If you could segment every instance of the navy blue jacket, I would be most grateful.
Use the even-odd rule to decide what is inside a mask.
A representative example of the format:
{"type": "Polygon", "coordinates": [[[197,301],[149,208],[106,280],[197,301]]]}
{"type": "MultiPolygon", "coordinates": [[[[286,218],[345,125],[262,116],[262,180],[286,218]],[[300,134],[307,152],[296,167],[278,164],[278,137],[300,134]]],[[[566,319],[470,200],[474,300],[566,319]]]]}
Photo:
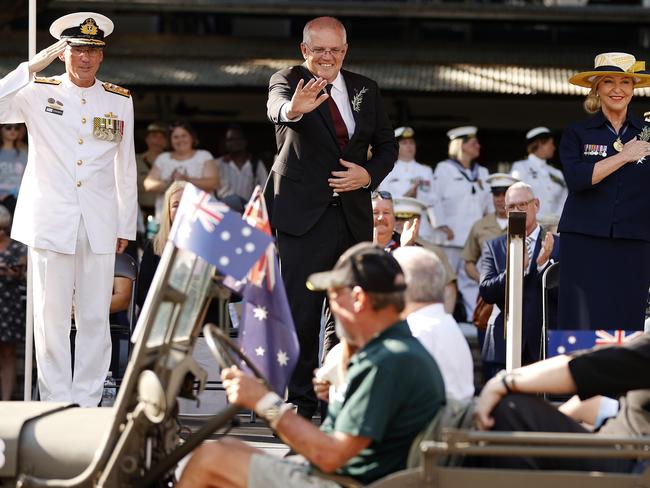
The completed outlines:
{"type": "MultiPolygon", "coordinates": [[[[493,324],[488,324],[481,356],[484,362],[506,364],[504,325],[504,317],[506,290],[506,272],[507,236],[503,235],[484,243],[479,266],[481,277],[479,291],[480,296],[488,303],[497,305],[501,312],[495,319],[493,324]]],[[[542,318],[542,274],[537,271],[536,260],[539,254],[545,233],[544,229],[541,229],[535,245],[530,271],[524,278],[523,297],[522,332],[522,359],[524,364],[538,360],[539,358],[542,318]],[[530,355],[525,354],[526,345],[530,355]]],[[[550,294],[550,316],[551,326],[555,326],[556,304],[557,299],[555,294],[550,294]]],[[[554,235],[554,247],[550,257],[555,261],[559,261],[559,237],[554,235]]]]}
{"type": "MultiPolygon", "coordinates": [[[[631,162],[622,167],[595,185],[591,183],[594,164],[616,153],[612,145],[617,137],[609,125],[603,113],[599,112],[592,118],[571,124],[565,131],[561,140],[559,152],[569,192],[562,214],[558,230],[562,232],[572,232],[595,236],[645,240],[650,242],[650,157],[642,164],[631,162]]],[[[620,138],[624,144],[638,135],[644,126],[643,120],[628,113],[627,120],[627,128],[620,138]]]]}

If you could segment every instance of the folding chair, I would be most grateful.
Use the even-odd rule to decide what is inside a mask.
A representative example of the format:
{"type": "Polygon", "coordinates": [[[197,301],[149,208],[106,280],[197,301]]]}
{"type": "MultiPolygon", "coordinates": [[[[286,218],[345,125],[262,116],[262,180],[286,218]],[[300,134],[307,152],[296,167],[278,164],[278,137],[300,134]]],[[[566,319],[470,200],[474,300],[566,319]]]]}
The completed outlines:
{"type": "Polygon", "coordinates": [[[543,316],[541,336],[541,348],[540,359],[546,359],[547,355],[548,334],[549,322],[549,297],[550,291],[559,287],[560,277],[560,262],[555,262],[544,271],[542,278],[542,310],[543,316]]]}

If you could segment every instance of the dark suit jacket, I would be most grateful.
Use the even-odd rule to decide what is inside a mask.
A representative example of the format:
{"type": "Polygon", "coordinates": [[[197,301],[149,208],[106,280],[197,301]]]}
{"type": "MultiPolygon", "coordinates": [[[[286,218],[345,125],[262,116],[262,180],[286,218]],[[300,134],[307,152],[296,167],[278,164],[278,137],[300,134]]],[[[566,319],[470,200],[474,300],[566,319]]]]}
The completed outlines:
{"type": "Polygon", "coordinates": [[[327,181],[332,171],[346,169],[339,164],[340,158],[363,166],[371,176],[371,188],[340,193],[346,220],[355,239],[359,241],[371,241],[373,224],[370,190],[374,190],[391,170],[397,157],[397,146],[392,127],[385,111],[377,84],[364,76],[342,70],[351,103],[355,96],[362,99],[358,105],[359,111],[353,110],[356,125],[354,133],[343,151],[339,148],[327,101],[323,103],[315,110],[304,115],[298,122],[280,123],[280,111],[283,105],[290,101],[299,80],[309,81],[314,76],[302,65],[288,68],[274,74],[270,80],[267,107],[269,119],[275,124],[278,151],[266,185],[265,196],[272,227],[288,234],[299,236],[309,231],[323,214],[329,204],[333,192],[327,181]],[[373,157],[367,161],[368,146],[372,146],[373,157]]]}
{"type": "MultiPolygon", "coordinates": [[[[601,111],[589,119],[571,124],[564,133],[559,148],[560,157],[569,192],[558,228],[560,232],[570,232],[596,236],[650,241],[650,199],[647,194],[650,183],[650,156],[642,164],[628,163],[595,185],[592,184],[593,167],[598,161],[617,153],[612,144],[616,138],[607,124],[607,120],[601,111]]],[[[628,111],[626,122],[628,126],[621,136],[622,143],[626,143],[637,136],[645,125],[642,118],[633,115],[628,111]]]]}
{"type": "MultiPolygon", "coordinates": [[[[489,241],[485,242],[479,265],[481,276],[479,294],[487,303],[496,304],[501,312],[495,319],[493,324],[488,324],[485,340],[482,351],[482,360],[488,362],[505,364],[506,360],[505,351],[504,318],[506,287],[506,272],[507,236],[503,235],[489,241]]],[[[529,274],[524,277],[522,327],[522,352],[526,345],[532,356],[530,360],[538,359],[540,345],[542,318],[542,274],[537,271],[536,260],[539,254],[545,232],[542,228],[535,244],[535,248],[529,274]]],[[[554,325],[556,305],[556,296],[550,295],[550,316],[554,325]]],[[[555,236],[554,247],[550,258],[559,261],[559,237],[555,236]]]]}

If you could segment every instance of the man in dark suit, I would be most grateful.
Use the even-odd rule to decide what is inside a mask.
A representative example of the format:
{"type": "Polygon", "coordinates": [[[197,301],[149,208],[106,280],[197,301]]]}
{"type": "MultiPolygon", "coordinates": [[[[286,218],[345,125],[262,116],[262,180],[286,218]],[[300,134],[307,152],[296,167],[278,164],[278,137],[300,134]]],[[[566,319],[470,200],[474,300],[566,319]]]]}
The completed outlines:
{"type": "MultiPolygon", "coordinates": [[[[542,318],[542,273],[554,261],[559,260],[559,238],[549,232],[545,232],[537,222],[537,213],[540,207],[539,199],[534,196],[532,188],[524,182],[518,182],[509,187],[505,196],[506,210],[511,211],[526,211],[526,248],[524,262],[522,341],[522,364],[528,364],[539,360],[542,318]]],[[[504,367],[506,363],[504,326],[504,317],[506,289],[506,272],[507,236],[503,235],[484,243],[479,267],[481,272],[479,294],[487,302],[496,306],[489,320],[482,352],[484,371],[486,381],[504,367]]],[[[550,317],[554,321],[556,300],[552,296],[550,317]]]]}
{"type": "Polygon", "coordinates": [[[276,234],[281,262],[281,270],[299,339],[302,354],[289,385],[289,401],[297,405],[299,413],[310,419],[317,406],[311,382],[313,371],[318,365],[320,319],[324,295],[310,292],[305,287],[307,275],[331,268],[343,251],[357,242],[372,241],[373,221],[370,194],[391,170],[397,155],[397,144],[376,83],[366,77],[341,69],[347,50],[345,27],[332,17],[319,17],[306,24],[301,45],[304,64],[279,71],[271,77],[267,104],[268,116],[275,125],[278,151],[264,192],[271,222],[276,234]],[[372,156],[367,155],[371,146],[372,156]]]}

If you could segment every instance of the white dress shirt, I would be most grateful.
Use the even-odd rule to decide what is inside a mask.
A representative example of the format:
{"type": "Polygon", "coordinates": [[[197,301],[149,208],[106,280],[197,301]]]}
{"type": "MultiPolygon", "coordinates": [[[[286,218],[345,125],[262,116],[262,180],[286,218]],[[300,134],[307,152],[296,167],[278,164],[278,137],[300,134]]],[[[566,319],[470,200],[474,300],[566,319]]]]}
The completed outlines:
{"type": "Polygon", "coordinates": [[[414,337],[420,341],[435,360],[441,372],[445,385],[447,397],[464,402],[472,398],[474,394],[473,367],[473,360],[468,343],[454,318],[445,311],[442,303],[434,303],[421,308],[409,314],[406,320],[414,337]]]}

